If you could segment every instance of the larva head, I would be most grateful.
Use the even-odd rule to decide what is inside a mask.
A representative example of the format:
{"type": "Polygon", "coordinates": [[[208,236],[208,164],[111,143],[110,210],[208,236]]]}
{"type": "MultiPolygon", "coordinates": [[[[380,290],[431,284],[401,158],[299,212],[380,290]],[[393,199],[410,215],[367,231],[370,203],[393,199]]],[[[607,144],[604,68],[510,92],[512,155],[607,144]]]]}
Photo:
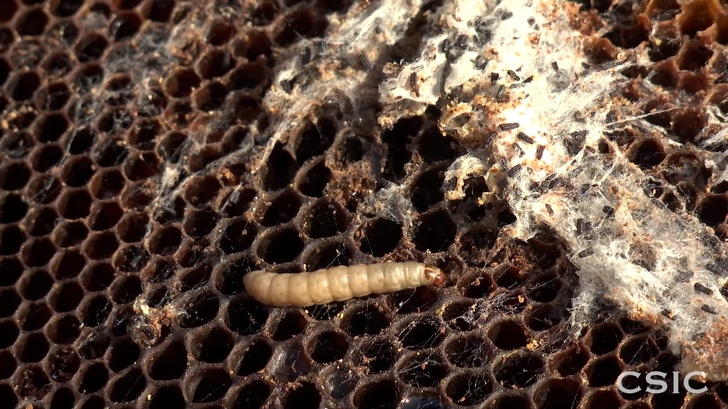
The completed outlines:
{"type": "Polygon", "coordinates": [[[436,267],[432,266],[425,266],[425,276],[429,282],[433,285],[438,286],[442,286],[447,282],[447,277],[443,271],[436,267]]]}

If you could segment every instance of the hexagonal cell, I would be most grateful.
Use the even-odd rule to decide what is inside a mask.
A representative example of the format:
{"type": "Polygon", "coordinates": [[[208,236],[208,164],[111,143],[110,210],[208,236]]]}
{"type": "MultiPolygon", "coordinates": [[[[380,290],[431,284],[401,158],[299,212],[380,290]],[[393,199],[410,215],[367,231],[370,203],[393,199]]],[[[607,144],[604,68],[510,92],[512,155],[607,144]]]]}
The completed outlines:
{"type": "Polygon", "coordinates": [[[74,66],[73,62],[70,56],[64,52],[55,52],[48,55],[42,65],[42,67],[48,77],[56,79],[63,77],[72,71],[74,66]]]}
{"type": "Polygon", "coordinates": [[[157,388],[155,392],[151,397],[149,404],[149,409],[184,409],[186,406],[186,400],[178,385],[168,385],[157,388]]]}
{"type": "MultiPolygon", "coordinates": [[[[30,159],[33,169],[39,172],[46,172],[56,165],[62,158],[64,153],[60,147],[54,144],[41,146],[39,149],[34,150],[30,159]]],[[[53,195],[53,193],[57,194],[57,191],[51,189],[47,192],[53,195]]],[[[50,186],[50,188],[54,188],[54,186],[50,186]]]]}
{"type": "Polygon", "coordinates": [[[27,165],[23,162],[9,162],[0,168],[0,188],[7,190],[18,190],[23,188],[28,182],[31,176],[31,172],[27,165]]]}
{"type": "Polygon", "coordinates": [[[364,366],[371,373],[380,373],[389,371],[395,364],[397,356],[396,348],[387,340],[383,338],[377,338],[363,343],[360,348],[356,349],[353,359],[355,364],[359,366],[364,366]]]}
{"type": "Polygon", "coordinates": [[[66,248],[80,244],[84,241],[88,234],[88,229],[83,221],[73,221],[71,222],[62,222],[56,225],[55,231],[53,235],[53,239],[58,246],[66,248]]]}
{"type": "Polygon", "coordinates": [[[268,263],[281,263],[294,260],[304,248],[304,244],[300,233],[293,227],[283,227],[279,228],[273,228],[265,232],[259,236],[259,242],[255,252],[262,259],[268,263]]]}
{"type": "Polygon", "coordinates": [[[332,236],[344,231],[348,225],[348,213],[336,203],[325,200],[318,200],[305,210],[304,216],[302,218],[304,232],[311,238],[320,238],[332,236]]]}
{"type": "Polygon", "coordinates": [[[40,333],[28,333],[22,335],[18,342],[17,356],[20,361],[26,363],[33,363],[40,362],[47,354],[50,348],[49,344],[44,334],[40,333]]]}
{"type": "Polygon", "coordinates": [[[135,243],[141,241],[147,234],[151,228],[149,216],[144,213],[138,212],[125,212],[121,219],[117,224],[117,228],[116,229],[120,239],[127,243],[135,243]]]}
{"type": "Polygon", "coordinates": [[[292,311],[284,314],[277,320],[272,323],[272,334],[271,339],[275,341],[284,341],[304,332],[308,324],[305,316],[301,313],[297,311],[292,311]]]}
{"type": "Polygon", "coordinates": [[[15,371],[17,364],[16,360],[11,351],[5,350],[0,352],[0,379],[6,379],[12,376],[15,371]]]}
{"type": "Polygon", "coordinates": [[[180,69],[169,76],[165,83],[165,89],[166,93],[173,97],[182,98],[190,96],[194,90],[200,86],[201,81],[193,69],[180,69]]]}
{"type": "Polygon", "coordinates": [[[160,170],[159,168],[160,164],[159,158],[152,152],[143,152],[142,154],[130,157],[125,160],[123,168],[125,176],[131,181],[138,181],[149,178],[158,174],[160,170]]]}
{"type": "Polygon", "coordinates": [[[497,348],[505,350],[511,350],[523,347],[528,343],[528,338],[523,328],[517,321],[508,319],[493,323],[489,326],[487,333],[490,339],[497,348]]]}
{"type": "Polygon", "coordinates": [[[235,59],[229,52],[218,49],[214,49],[201,57],[197,65],[197,70],[203,79],[211,79],[223,76],[235,66],[235,59]]]}
{"type": "Polygon", "coordinates": [[[329,371],[325,374],[326,380],[324,385],[324,389],[332,398],[337,400],[345,398],[345,397],[355,390],[359,378],[354,371],[346,367],[337,367],[329,371]]]}
{"type": "Polygon", "coordinates": [[[27,300],[33,301],[44,297],[50,290],[54,282],[53,278],[51,277],[49,273],[43,270],[35,270],[37,271],[30,272],[25,275],[21,281],[20,288],[21,295],[27,300]]]}
{"type": "Polygon", "coordinates": [[[591,329],[589,338],[589,345],[591,352],[597,355],[602,355],[615,350],[622,340],[623,336],[619,327],[611,323],[603,323],[591,329]]]}
{"type": "Polygon", "coordinates": [[[309,38],[322,37],[328,25],[328,21],[323,14],[315,13],[307,9],[300,9],[286,15],[285,17],[276,28],[274,40],[279,46],[287,46],[292,44],[303,38],[309,38]]]}
{"type": "Polygon", "coordinates": [[[26,238],[25,235],[20,227],[16,225],[7,225],[3,226],[0,226],[0,255],[12,255],[17,253],[24,242],[26,238]]]}
{"type": "Polygon", "coordinates": [[[34,331],[42,328],[50,319],[53,313],[46,303],[42,302],[38,302],[34,303],[26,303],[18,312],[17,317],[23,331],[34,331]]]}
{"type": "Polygon", "coordinates": [[[150,0],[145,2],[142,8],[142,15],[147,19],[157,22],[166,22],[169,20],[176,5],[175,0],[150,0]]]}
{"type": "Polygon", "coordinates": [[[464,406],[468,406],[475,405],[484,401],[492,393],[494,385],[493,380],[485,373],[471,370],[463,371],[446,379],[445,394],[453,404],[464,406]]]}
{"type": "Polygon", "coordinates": [[[46,238],[37,238],[29,241],[22,249],[21,256],[25,264],[30,267],[39,267],[45,265],[52,258],[56,251],[56,247],[50,239],[46,238]]]}
{"type": "Polygon", "coordinates": [[[530,280],[529,279],[528,288],[528,297],[535,301],[545,303],[553,301],[557,297],[562,286],[562,281],[554,274],[544,274],[530,280]]]}
{"type": "Polygon", "coordinates": [[[6,224],[13,223],[20,221],[25,217],[28,211],[28,204],[22,200],[22,196],[14,193],[9,193],[0,198],[0,223],[6,224]]]}
{"type": "Polygon", "coordinates": [[[46,331],[49,338],[53,343],[60,344],[71,344],[79,337],[81,330],[81,324],[75,316],[71,315],[56,315],[47,326],[46,331]]]}
{"type": "Polygon", "coordinates": [[[295,156],[299,164],[302,164],[309,159],[322,154],[332,145],[337,130],[334,122],[327,118],[319,118],[315,124],[310,121],[306,124],[299,135],[295,139],[294,145],[295,147],[295,156]]]}
{"type": "Polygon", "coordinates": [[[256,208],[256,217],[263,226],[273,226],[288,222],[296,216],[301,205],[301,199],[299,194],[292,189],[285,189],[285,190],[261,200],[256,208]]]}
{"type": "Polygon", "coordinates": [[[182,234],[178,227],[172,226],[166,226],[153,232],[148,245],[151,253],[166,256],[174,254],[180,246],[182,239],[182,234]]]}
{"type": "Polygon", "coordinates": [[[538,386],[533,397],[534,402],[539,409],[560,409],[566,407],[578,407],[582,396],[582,390],[580,385],[576,381],[569,379],[549,379],[538,386]]]}
{"type": "Polygon", "coordinates": [[[203,176],[193,176],[187,181],[185,191],[184,197],[192,206],[201,207],[214,200],[217,196],[219,191],[222,186],[218,178],[212,175],[205,175],[203,176]]]}
{"type": "Polygon", "coordinates": [[[153,351],[151,359],[147,360],[149,367],[147,371],[150,377],[155,380],[169,380],[180,379],[184,374],[187,367],[187,352],[183,343],[178,341],[173,341],[159,346],[153,351]]]}
{"type": "Polygon", "coordinates": [[[445,333],[440,330],[443,324],[435,318],[424,316],[414,321],[409,321],[397,331],[397,337],[401,342],[403,347],[413,350],[425,349],[434,347],[440,344],[445,337],[445,333]]]}
{"type": "MultiPolygon", "coordinates": [[[[51,388],[51,382],[44,370],[39,366],[33,364],[22,369],[16,376],[16,384],[15,389],[20,397],[23,399],[32,400],[39,400],[46,395],[47,395],[51,388]]],[[[7,396],[7,393],[3,398],[8,399],[4,402],[12,402],[12,399],[7,396]]]]}
{"type": "Polygon", "coordinates": [[[84,299],[83,303],[79,309],[80,314],[83,318],[83,322],[84,326],[95,327],[101,325],[105,322],[112,310],[112,304],[104,295],[100,294],[95,296],[84,299]]]}
{"type": "Polygon", "coordinates": [[[17,101],[25,101],[31,99],[40,85],[40,76],[35,72],[31,71],[18,75],[11,84],[9,84],[11,91],[11,97],[17,101]]]}
{"type": "Polygon", "coordinates": [[[191,238],[201,238],[210,234],[217,224],[218,213],[211,209],[207,208],[208,209],[196,210],[192,210],[188,214],[184,224],[184,230],[191,238]]]}
{"type": "Polygon", "coordinates": [[[446,250],[453,242],[458,228],[445,210],[437,210],[432,212],[421,215],[415,223],[415,228],[413,241],[417,250],[424,251],[429,251],[435,253],[446,250]]]}
{"type": "Polygon", "coordinates": [[[104,262],[92,265],[85,269],[81,277],[81,283],[87,291],[101,291],[108,287],[113,281],[116,275],[116,269],[109,264],[104,262]]]}
{"type": "Polygon", "coordinates": [[[346,243],[338,239],[334,239],[326,242],[319,243],[315,248],[311,248],[302,254],[301,258],[308,271],[314,271],[336,266],[346,266],[351,265],[354,255],[353,251],[346,243]]]}
{"type": "Polygon", "coordinates": [[[341,333],[333,331],[326,331],[313,336],[310,340],[307,348],[311,359],[322,364],[331,363],[343,359],[349,348],[349,342],[346,336],[341,333]]]}
{"type": "Polygon", "coordinates": [[[442,359],[437,355],[411,353],[399,360],[396,371],[400,379],[410,386],[417,387],[428,387],[437,386],[443,378],[447,375],[447,371],[442,359]]]}
{"type": "Polygon", "coordinates": [[[321,395],[315,385],[309,382],[301,382],[292,388],[285,397],[285,402],[284,409],[294,409],[298,408],[305,409],[314,409],[318,408],[321,401],[321,395]]]}
{"type": "Polygon", "coordinates": [[[138,276],[129,274],[118,278],[111,288],[110,293],[113,301],[118,305],[132,303],[142,292],[142,284],[141,280],[138,276]]]}
{"type": "Polygon", "coordinates": [[[643,169],[651,169],[658,165],[665,159],[666,155],[665,149],[660,141],[656,139],[649,139],[636,143],[630,147],[628,155],[631,162],[636,164],[643,169]]]}
{"type": "Polygon", "coordinates": [[[0,22],[6,22],[12,20],[13,16],[14,16],[18,9],[18,4],[17,6],[16,0],[8,0],[4,5],[3,9],[0,12],[0,22]]]}
{"type": "Polygon", "coordinates": [[[49,302],[52,308],[57,312],[67,312],[75,309],[83,298],[84,292],[81,286],[76,281],[68,281],[70,282],[65,282],[55,287],[49,298],[49,302]]]}
{"type": "Polygon", "coordinates": [[[52,14],[58,17],[69,17],[76,13],[83,4],[83,0],[51,0],[50,5],[50,9],[52,14]]]}
{"type": "Polygon", "coordinates": [[[370,254],[376,257],[381,257],[395,249],[403,236],[401,223],[382,218],[378,218],[365,223],[360,229],[356,236],[361,238],[359,241],[359,249],[365,253],[370,254]]]}
{"type": "Polygon", "coordinates": [[[0,148],[4,154],[6,154],[11,159],[20,159],[25,157],[33,150],[35,143],[33,139],[28,132],[20,131],[22,132],[14,132],[7,134],[0,141],[0,148]]]}
{"type": "Polygon", "coordinates": [[[545,369],[545,364],[540,354],[526,351],[521,351],[507,355],[499,360],[494,367],[494,374],[497,381],[502,385],[509,388],[525,388],[536,382],[545,369]]]}
{"type": "Polygon", "coordinates": [[[385,328],[389,327],[390,323],[388,316],[375,305],[365,305],[347,311],[344,315],[341,326],[350,336],[355,337],[366,335],[375,335],[381,333],[385,328]]]}
{"type": "Polygon", "coordinates": [[[187,395],[193,403],[203,403],[215,401],[223,397],[232,384],[232,381],[228,372],[223,369],[207,367],[199,367],[189,373],[185,380],[184,384],[187,391],[187,395]]]}
{"type": "Polygon", "coordinates": [[[242,355],[239,361],[236,372],[240,376],[248,376],[265,368],[272,356],[273,351],[270,345],[263,339],[258,339],[252,341],[242,349],[242,355]]]}
{"type": "Polygon", "coordinates": [[[613,356],[604,356],[592,361],[588,364],[584,371],[587,377],[589,385],[595,387],[599,387],[611,385],[615,383],[618,377],[622,372],[622,367],[618,359],[613,356]]]}
{"type": "Polygon", "coordinates": [[[75,55],[80,62],[87,62],[94,61],[100,58],[103,54],[108,45],[108,41],[103,35],[94,33],[88,34],[77,42],[74,48],[75,55]]]}
{"type": "Polygon", "coordinates": [[[84,189],[65,190],[58,203],[58,210],[64,218],[72,220],[83,218],[89,215],[92,199],[90,194],[84,189]]]}
{"type": "Polygon", "coordinates": [[[82,156],[80,157],[72,158],[64,163],[61,173],[61,177],[67,186],[74,187],[80,187],[85,185],[91,178],[94,174],[96,165],[87,157],[82,156]]]}
{"type": "Polygon", "coordinates": [[[36,208],[38,207],[32,209],[30,214],[25,219],[26,230],[30,235],[37,236],[42,236],[50,234],[53,230],[59,219],[59,217],[55,210],[51,207],[44,207],[36,208]]]}
{"type": "Polygon", "coordinates": [[[113,232],[107,232],[102,232],[90,235],[86,240],[84,244],[84,253],[90,258],[96,260],[108,258],[115,252],[119,245],[118,240],[113,232]]]}
{"type": "Polygon", "coordinates": [[[98,165],[102,167],[114,167],[124,162],[128,155],[125,142],[119,139],[109,138],[100,142],[95,149],[95,160],[98,165]]]}
{"type": "Polygon", "coordinates": [[[186,305],[185,313],[180,316],[179,323],[180,327],[185,328],[190,328],[202,326],[216,317],[220,304],[220,300],[216,293],[209,291],[200,291],[189,299],[186,305]]]}
{"type": "Polygon", "coordinates": [[[647,363],[658,354],[659,350],[653,341],[646,336],[642,336],[638,337],[633,337],[627,340],[620,349],[619,356],[622,361],[629,365],[638,365],[641,363],[647,363]]]}
{"type": "Polygon", "coordinates": [[[157,153],[164,161],[172,163],[177,163],[184,152],[186,151],[186,147],[188,143],[188,139],[186,135],[180,132],[170,132],[163,136],[157,148],[157,153]]]}
{"type": "Polygon", "coordinates": [[[111,381],[110,384],[109,399],[113,402],[132,402],[142,393],[146,386],[146,378],[140,368],[133,367],[123,375],[119,376],[111,381]]]}
{"type": "Polygon", "coordinates": [[[108,371],[105,366],[101,363],[96,362],[89,365],[84,365],[80,371],[82,375],[81,377],[81,381],[78,387],[78,391],[85,394],[93,393],[100,390],[106,385],[109,377],[108,371]]]}
{"type": "Polygon", "coordinates": [[[21,14],[16,21],[16,29],[20,35],[36,36],[43,34],[43,33],[48,22],[48,17],[42,9],[30,9],[21,14]]]}
{"type": "Polygon", "coordinates": [[[227,254],[231,254],[243,251],[250,247],[258,233],[258,229],[256,224],[242,217],[240,217],[230,221],[227,225],[222,236],[220,238],[219,246],[222,251],[227,254]]]}
{"type": "MultiPolygon", "coordinates": [[[[75,401],[74,391],[67,387],[63,387],[58,389],[53,392],[53,396],[50,403],[51,407],[56,408],[70,408],[74,407],[75,401]]],[[[52,374],[51,379],[55,380],[52,374]]]]}
{"type": "Polygon", "coordinates": [[[142,24],[142,21],[140,17],[137,13],[129,12],[131,13],[119,13],[110,25],[109,32],[110,37],[117,41],[123,41],[132,38],[139,30],[142,24]]]}
{"type": "Polygon", "coordinates": [[[109,229],[115,226],[125,212],[123,210],[118,203],[112,201],[110,202],[99,202],[95,203],[88,220],[91,229],[97,231],[101,231],[109,229]]]}
{"type": "Polygon", "coordinates": [[[232,89],[237,90],[241,89],[248,90],[256,90],[263,89],[270,85],[270,69],[263,64],[258,62],[248,62],[233,70],[230,76],[230,81],[232,89]]]}
{"type": "Polygon", "coordinates": [[[40,110],[58,110],[64,107],[70,97],[70,88],[62,82],[56,82],[48,85],[40,90],[36,95],[36,104],[40,110]]]}
{"type": "Polygon", "coordinates": [[[292,180],[298,169],[298,165],[289,152],[284,149],[283,145],[277,143],[274,147],[269,156],[265,167],[260,170],[264,187],[268,190],[275,190],[280,189],[288,185],[292,180]]]}
{"type": "MultiPolygon", "coordinates": [[[[295,184],[300,192],[306,196],[315,197],[322,197],[326,187],[331,178],[332,172],[325,166],[325,161],[321,159],[308,164],[306,166],[299,174],[295,184]]],[[[290,156],[284,160],[292,159],[290,156]]]]}
{"type": "Polygon", "coordinates": [[[69,382],[78,370],[79,370],[81,361],[77,353],[70,347],[56,347],[48,354],[47,366],[51,379],[57,382],[69,382]]]}
{"type": "Polygon", "coordinates": [[[698,205],[697,212],[700,221],[714,227],[724,222],[728,213],[728,197],[724,194],[709,194],[704,197],[698,205]]]}
{"type": "Polygon", "coordinates": [[[192,98],[195,105],[200,111],[213,111],[220,108],[223,104],[228,93],[227,88],[222,83],[215,81],[201,86],[200,88],[193,93],[192,98]]]}

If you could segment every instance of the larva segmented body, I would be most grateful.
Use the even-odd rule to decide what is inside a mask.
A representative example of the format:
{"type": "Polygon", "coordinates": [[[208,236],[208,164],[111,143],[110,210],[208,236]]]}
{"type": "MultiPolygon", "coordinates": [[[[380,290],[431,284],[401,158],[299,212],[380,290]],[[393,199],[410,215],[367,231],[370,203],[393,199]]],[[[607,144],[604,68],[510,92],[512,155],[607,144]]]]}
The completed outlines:
{"type": "Polygon", "coordinates": [[[244,285],[248,294],[263,304],[279,307],[290,306],[303,307],[337,301],[342,301],[371,294],[397,291],[427,285],[443,285],[446,280],[444,273],[437,268],[416,262],[393,262],[367,265],[341,266],[309,272],[297,273],[275,273],[258,270],[247,273],[243,278],[244,285]]]}

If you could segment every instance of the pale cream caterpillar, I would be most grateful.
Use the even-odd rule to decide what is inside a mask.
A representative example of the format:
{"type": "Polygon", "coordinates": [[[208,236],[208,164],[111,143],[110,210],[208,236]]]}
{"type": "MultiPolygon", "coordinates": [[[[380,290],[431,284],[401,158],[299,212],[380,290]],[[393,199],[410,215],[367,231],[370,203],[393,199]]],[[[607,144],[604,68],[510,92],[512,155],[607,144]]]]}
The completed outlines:
{"type": "Polygon", "coordinates": [[[247,273],[243,278],[244,285],[248,294],[261,303],[277,307],[292,306],[303,307],[337,301],[342,301],[371,294],[397,291],[427,285],[443,286],[447,277],[439,268],[416,262],[391,262],[377,264],[346,266],[340,266],[308,272],[296,273],[276,273],[258,270],[247,273]]]}

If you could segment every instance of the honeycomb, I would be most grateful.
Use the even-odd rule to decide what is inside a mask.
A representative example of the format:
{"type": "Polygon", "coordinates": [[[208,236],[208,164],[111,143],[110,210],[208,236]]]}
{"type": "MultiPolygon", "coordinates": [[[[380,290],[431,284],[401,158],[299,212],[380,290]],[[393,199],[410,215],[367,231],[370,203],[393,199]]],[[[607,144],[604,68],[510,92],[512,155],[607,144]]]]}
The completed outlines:
{"type": "MultiPolygon", "coordinates": [[[[480,201],[494,187],[478,176],[464,179],[461,198],[446,198],[443,187],[449,166],[473,146],[447,133],[442,105],[430,105],[423,114],[401,115],[389,123],[372,99],[380,79],[375,72],[355,97],[333,93],[313,102],[287,137],[275,141],[271,132],[287,117],[266,97],[313,81],[302,74],[277,84],[280,71],[302,68],[328,51],[327,35],[352,13],[366,12],[373,4],[326,0],[191,1],[187,0],[0,0],[0,401],[3,407],[78,408],[340,408],[631,409],[707,409],[728,407],[728,382],[707,382],[708,392],[693,395],[677,384],[678,393],[620,393],[615,380],[624,370],[672,372],[681,359],[669,350],[665,328],[632,320],[623,308],[605,301],[586,330],[573,337],[568,320],[579,279],[558,237],[546,231],[525,242],[507,234],[516,217],[505,200],[480,201]],[[330,266],[406,260],[432,263],[447,272],[450,282],[443,288],[425,287],[308,308],[271,308],[247,296],[241,279],[248,270],[309,271],[330,266]]],[[[630,81],[621,92],[635,110],[664,131],[654,135],[635,124],[604,134],[654,181],[644,190],[676,213],[693,213],[722,239],[728,238],[728,180],[715,183],[704,154],[727,149],[707,120],[709,112],[728,114],[728,10],[712,0],[599,1],[582,1],[573,17],[573,28],[589,38],[584,47],[596,66],[612,62],[620,53],[647,43],[651,62],[622,72],[630,81]]],[[[343,76],[412,57],[410,49],[433,30],[423,20],[444,2],[424,2],[401,43],[379,60],[345,55],[338,63],[343,76]]],[[[317,80],[330,75],[320,68],[317,80]]]]}

